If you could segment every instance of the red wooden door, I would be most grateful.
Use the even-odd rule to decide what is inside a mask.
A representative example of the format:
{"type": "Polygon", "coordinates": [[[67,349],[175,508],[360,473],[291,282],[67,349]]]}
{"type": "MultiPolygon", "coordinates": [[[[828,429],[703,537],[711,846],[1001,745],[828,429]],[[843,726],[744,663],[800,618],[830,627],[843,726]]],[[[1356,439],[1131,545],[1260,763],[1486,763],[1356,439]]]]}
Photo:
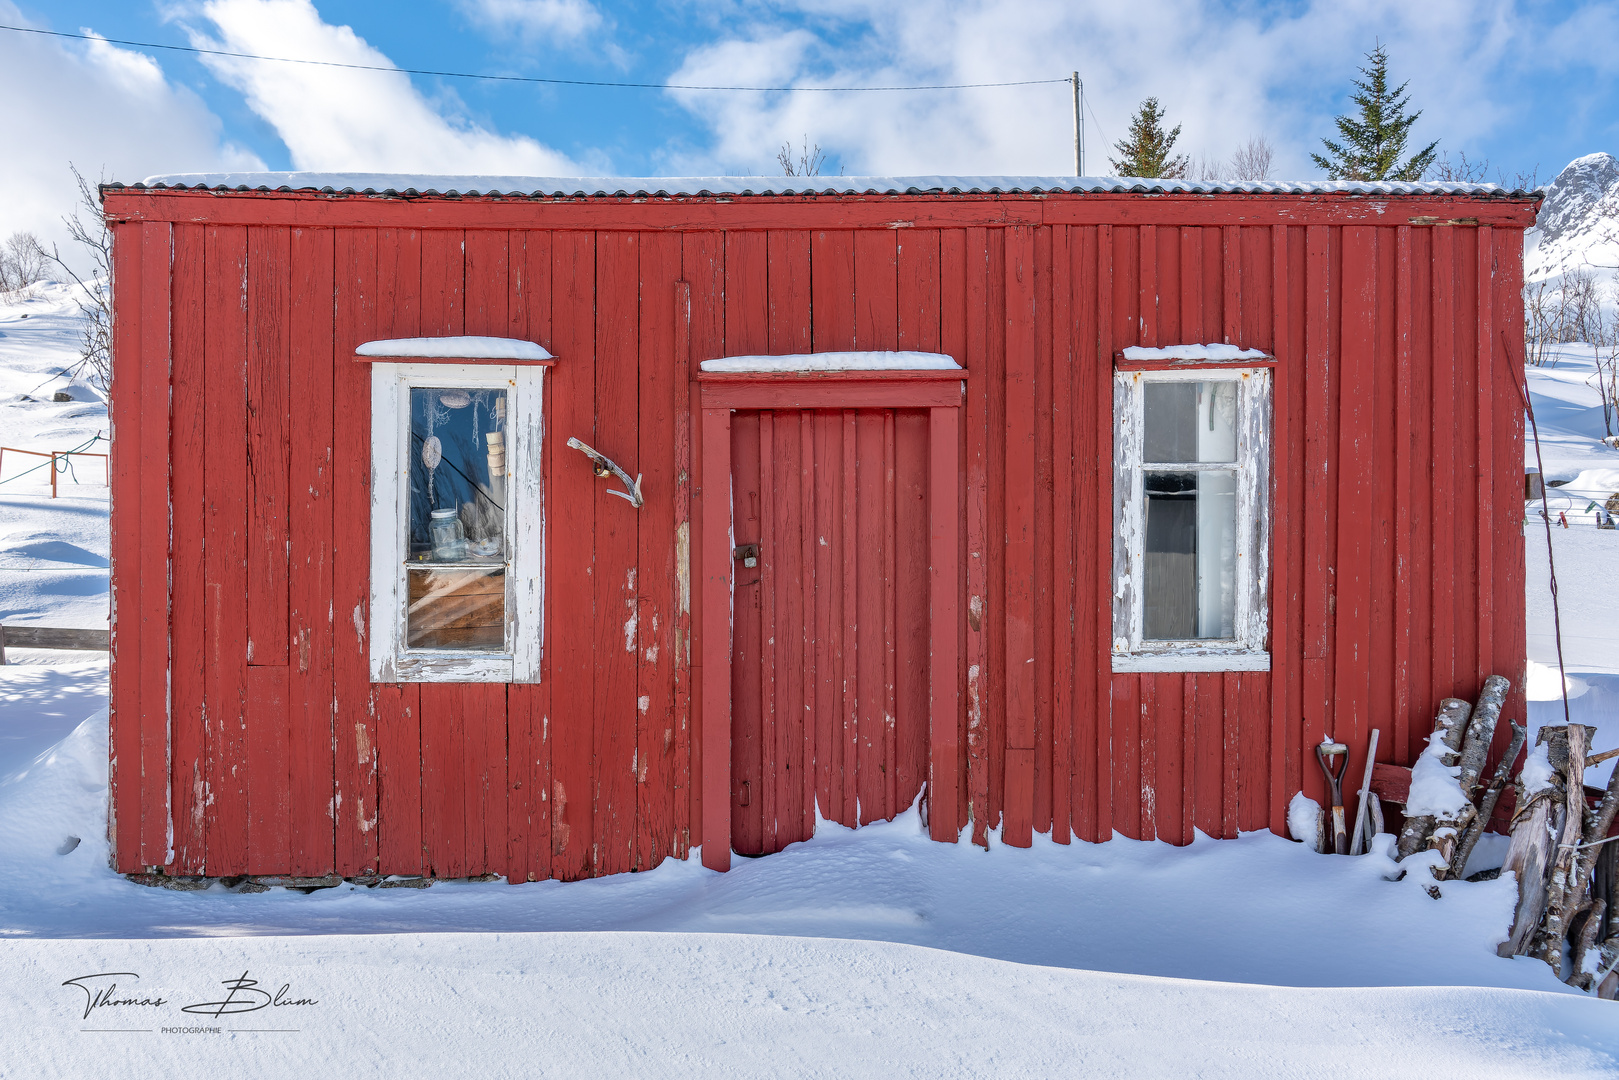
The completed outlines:
{"type": "Polygon", "coordinates": [[[736,411],[731,426],[735,615],[732,662],[731,801],[733,850],[741,854],[767,854],[813,834],[816,813],[850,826],[892,817],[912,803],[927,776],[929,607],[928,410],[876,409],[736,411]]]}

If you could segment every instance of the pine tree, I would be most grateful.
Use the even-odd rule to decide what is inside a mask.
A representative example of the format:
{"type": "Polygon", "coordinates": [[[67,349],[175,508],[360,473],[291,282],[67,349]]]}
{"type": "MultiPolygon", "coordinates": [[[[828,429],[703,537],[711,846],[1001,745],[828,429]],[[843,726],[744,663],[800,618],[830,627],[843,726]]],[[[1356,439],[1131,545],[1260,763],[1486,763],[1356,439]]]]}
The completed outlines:
{"type": "Polygon", "coordinates": [[[1178,178],[1186,175],[1191,165],[1187,155],[1171,156],[1171,151],[1181,132],[1180,124],[1166,134],[1162,125],[1165,116],[1156,97],[1150,97],[1142,102],[1131,123],[1129,137],[1115,144],[1115,149],[1122,157],[1109,160],[1115,175],[1148,178],[1178,178]]]}
{"type": "Polygon", "coordinates": [[[1409,99],[1405,92],[1408,82],[1389,90],[1386,48],[1379,44],[1367,57],[1371,67],[1359,69],[1365,78],[1353,81],[1358,91],[1351,98],[1359,108],[1359,117],[1340,115],[1334,120],[1344,143],[1322,139],[1329,156],[1312,154],[1313,161],[1333,180],[1368,181],[1420,181],[1436,157],[1437,139],[1400,165],[1399,160],[1405,151],[1410,129],[1422,114],[1405,112],[1409,99]]]}

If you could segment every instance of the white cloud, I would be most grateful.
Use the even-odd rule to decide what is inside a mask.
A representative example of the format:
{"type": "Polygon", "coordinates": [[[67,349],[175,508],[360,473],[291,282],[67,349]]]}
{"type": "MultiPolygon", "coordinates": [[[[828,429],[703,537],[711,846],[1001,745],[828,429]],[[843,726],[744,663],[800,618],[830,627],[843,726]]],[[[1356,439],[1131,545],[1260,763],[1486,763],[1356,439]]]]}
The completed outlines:
{"type": "MultiPolygon", "coordinates": [[[[1063,77],[1077,67],[1096,118],[1086,117],[1087,173],[1108,173],[1107,155],[1141,99],[1156,95],[1184,131],[1178,150],[1222,160],[1251,135],[1265,134],[1277,148],[1279,177],[1315,177],[1308,156],[1345,106],[1351,78],[1378,39],[1390,49],[1392,75],[1409,81],[1413,107],[1425,111],[1413,134],[1413,149],[1441,136],[1445,147],[1464,148],[1521,108],[1504,73],[1522,65],[1553,62],[1523,55],[1521,35],[1529,32],[1521,0],[1315,0],[1281,15],[1238,0],[1223,4],[1186,0],[934,0],[787,0],[766,5],[747,1],[723,21],[722,37],[691,50],[670,83],[734,84],[745,77],[782,85],[887,85],[972,83],[1063,77]]],[[[670,91],[710,131],[710,145],[670,163],[694,171],[719,167],[774,170],[774,151],[784,140],[820,142],[852,173],[1072,173],[1072,97],[1067,85],[1053,85],[916,93],[728,94],[670,91]]]]}
{"type": "Polygon", "coordinates": [[[504,32],[516,32],[529,39],[544,36],[565,40],[577,39],[600,27],[603,21],[600,11],[587,0],[459,0],[458,5],[473,20],[489,28],[504,32]]]}
{"type": "MultiPolygon", "coordinates": [[[[201,59],[220,80],[241,92],[252,110],[274,127],[297,169],[410,172],[569,175],[580,169],[566,156],[528,137],[501,135],[463,117],[444,115],[457,109],[453,97],[431,102],[399,71],[362,71],[211,56],[201,59]]],[[[192,43],[198,47],[393,68],[393,62],[347,27],[327,24],[309,0],[209,0],[200,10],[213,24],[218,38],[191,30],[192,43]]]]}
{"type": "MultiPolygon", "coordinates": [[[[60,218],[76,208],[77,194],[68,166],[72,161],[94,183],[100,176],[130,182],[158,172],[264,168],[256,156],[222,138],[220,121],[193,92],[169,81],[153,58],[100,41],[76,42],[30,34],[0,34],[0,100],[6,101],[3,168],[0,172],[0,238],[21,230],[33,231],[68,254],[71,246],[60,218]]],[[[12,3],[0,0],[0,22],[33,26],[12,3]]]]}

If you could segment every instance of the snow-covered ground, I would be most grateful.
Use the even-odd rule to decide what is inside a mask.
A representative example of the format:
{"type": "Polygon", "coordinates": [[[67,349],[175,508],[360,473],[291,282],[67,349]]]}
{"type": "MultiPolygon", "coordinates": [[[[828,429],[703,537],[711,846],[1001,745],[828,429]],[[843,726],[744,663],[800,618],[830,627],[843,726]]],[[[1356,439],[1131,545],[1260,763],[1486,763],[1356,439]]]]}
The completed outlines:
{"type": "MultiPolygon", "coordinates": [[[[107,869],[105,657],[13,651],[0,687],[0,1076],[217,1075],[223,1068],[267,1075],[652,1075],[1579,1076],[1619,1073],[1619,1011],[1564,987],[1540,962],[1496,958],[1514,906],[1511,880],[1446,883],[1436,901],[1419,873],[1396,882],[1386,835],[1364,859],[1326,857],[1264,832],[1182,848],[1117,839],[1105,845],[1036,843],[1030,850],[929,842],[915,813],[855,832],[824,824],[811,841],[717,875],[693,858],[641,874],[565,884],[443,883],[427,888],[175,892],[136,886],[107,869]],[[218,1016],[219,1002],[293,1002],[218,1016]]],[[[7,454],[0,475],[0,621],[93,627],[106,622],[106,491],[88,468],[58,501],[7,454]]],[[[106,428],[99,402],[50,403],[50,374],[72,361],[76,328],[70,294],[60,288],[0,309],[0,445],[64,450],[106,428]]],[[[1553,530],[1574,719],[1599,725],[1598,749],[1619,743],[1619,634],[1612,629],[1619,533],[1572,521],[1553,530]]],[[[1574,350],[1555,367],[1530,372],[1551,477],[1605,485],[1619,453],[1599,445],[1589,423],[1595,402],[1574,350]]],[[[1561,722],[1562,708],[1543,586],[1545,537],[1537,518],[1528,530],[1532,722],[1561,722]]],[[[1473,868],[1500,863],[1500,841],[1475,851],[1473,868]]]]}

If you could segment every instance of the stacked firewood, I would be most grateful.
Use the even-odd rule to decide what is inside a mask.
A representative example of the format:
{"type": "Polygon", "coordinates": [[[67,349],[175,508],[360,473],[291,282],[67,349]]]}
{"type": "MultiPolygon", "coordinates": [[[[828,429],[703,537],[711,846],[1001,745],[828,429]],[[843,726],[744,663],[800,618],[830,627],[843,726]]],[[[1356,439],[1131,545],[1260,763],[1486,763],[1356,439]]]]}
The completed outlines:
{"type": "Polygon", "coordinates": [[[1512,741],[1486,785],[1482,776],[1511,682],[1500,676],[1489,677],[1476,704],[1453,698],[1442,701],[1428,749],[1411,772],[1411,791],[1405,808],[1406,819],[1397,844],[1397,856],[1402,860],[1421,851],[1437,851],[1442,858],[1431,868],[1435,879],[1460,878],[1479,838],[1487,829],[1525,739],[1525,728],[1511,722],[1512,741]]]}
{"type": "Polygon", "coordinates": [[[1519,895],[1511,934],[1497,949],[1504,956],[1528,955],[1544,959],[1565,982],[1611,1000],[1619,996],[1619,874],[1619,837],[1609,837],[1619,806],[1619,768],[1615,769],[1604,791],[1586,788],[1583,774],[1589,765],[1616,755],[1609,753],[1591,756],[1588,747],[1596,729],[1578,725],[1544,727],[1516,782],[1517,800],[1510,848],[1502,870],[1516,872],[1519,895]]]}

